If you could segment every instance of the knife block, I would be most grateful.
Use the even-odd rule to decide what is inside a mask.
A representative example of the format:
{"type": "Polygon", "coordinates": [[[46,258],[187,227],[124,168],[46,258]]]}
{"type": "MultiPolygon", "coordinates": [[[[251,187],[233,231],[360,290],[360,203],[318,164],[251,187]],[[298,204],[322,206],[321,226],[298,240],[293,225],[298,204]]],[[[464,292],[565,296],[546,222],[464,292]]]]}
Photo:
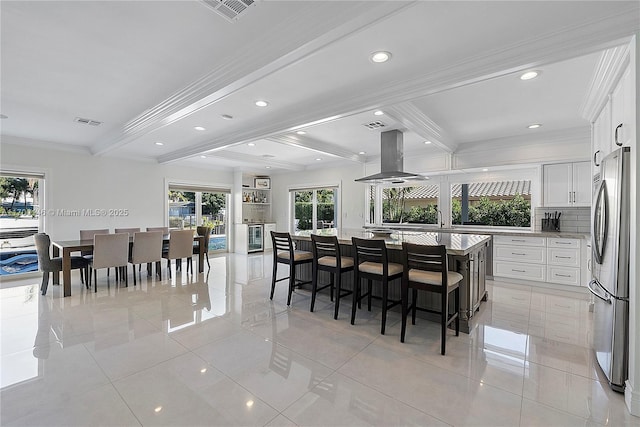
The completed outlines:
{"type": "Polygon", "coordinates": [[[560,230],[559,223],[559,219],[548,218],[540,220],[542,221],[542,231],[555,232],[559,232],[560,230]]]}

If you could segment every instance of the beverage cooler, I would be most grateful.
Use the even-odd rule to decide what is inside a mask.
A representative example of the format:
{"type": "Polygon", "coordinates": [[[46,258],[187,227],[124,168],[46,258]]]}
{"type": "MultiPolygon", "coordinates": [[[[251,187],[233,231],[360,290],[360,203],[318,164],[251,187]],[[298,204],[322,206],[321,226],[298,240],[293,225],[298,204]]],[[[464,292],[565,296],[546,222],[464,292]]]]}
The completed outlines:
{"type": "Polygon", "coordinates": [[[248,253],[264,251],[264,245],[263,224],[249,224],[248,227],[248,253]]]}

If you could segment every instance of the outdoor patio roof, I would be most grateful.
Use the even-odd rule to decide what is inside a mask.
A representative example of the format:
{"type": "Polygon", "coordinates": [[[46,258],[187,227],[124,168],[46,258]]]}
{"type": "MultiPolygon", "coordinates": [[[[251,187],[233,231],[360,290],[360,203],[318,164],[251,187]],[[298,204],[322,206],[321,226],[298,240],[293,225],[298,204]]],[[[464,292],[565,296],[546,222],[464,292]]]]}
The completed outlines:
{"type": "MultiPolygon", "coordinates": [[[[477,198],[482,197],[489,197],[512,196],[519,194],[526,196],[530,195],[531,191],[531,182],[528,180],[518,180],[514,181],[505,181],[489,182],[469,183],[469,197],[477,198]]],[[[405,199],[429,199],[438,197],[438,185],[424,185],[413,188],[405,197],[405,199]]],[[[453,184],[451,193],[453,198],[461,197],[461,184],[453,184]]]]}

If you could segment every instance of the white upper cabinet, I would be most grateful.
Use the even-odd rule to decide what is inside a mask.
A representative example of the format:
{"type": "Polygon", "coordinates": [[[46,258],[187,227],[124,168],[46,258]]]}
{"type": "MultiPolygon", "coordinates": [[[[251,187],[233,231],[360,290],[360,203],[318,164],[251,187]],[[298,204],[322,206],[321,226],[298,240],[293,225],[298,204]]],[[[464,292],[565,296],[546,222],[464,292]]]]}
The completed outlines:
{"type": "Polygon", "coordinates": [[[611,135],[612,137],[611,128],[611,104],[609,100],[607,102],[595,121],[593,127],[593,154],[592,156],[594,171],[597,170],[602,160],[611,150],[611,135]]]}
{"type": "Polygon", "coordinates": [[[610,132],[611,150],[614,150],[621,146],[630,146],[635,133],[635,109],[633,100],[635,91],[633,77],[631,73],[631,67],[627,67],[620,80],[614,89],[611,95],[611,119],[610,132]]]}
{"type": "Polygon", "coordinates": [[[567,207],[590,206],[591,202],[591,164],[588,162],[578,162],[576,163],[569,163],[546,165],[543,166],[543,206],[548,207],[567,207]]]}

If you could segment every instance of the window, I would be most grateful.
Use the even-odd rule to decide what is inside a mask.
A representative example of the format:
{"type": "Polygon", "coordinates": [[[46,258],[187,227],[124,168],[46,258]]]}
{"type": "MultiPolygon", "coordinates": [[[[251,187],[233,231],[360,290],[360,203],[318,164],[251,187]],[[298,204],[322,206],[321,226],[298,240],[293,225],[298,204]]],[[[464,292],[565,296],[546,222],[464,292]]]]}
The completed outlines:
{"type": "Polygon", "coordinates": [[[42,193],[44,178],[40,175],[14,173],[0,175],[0,276],[30,272],[39,270],[33,235],[41,231],[41,216],[47,215],[42,210],[42,193]]]}
{"type": "Polygon", "coordinates": [[[230,191],[229,189],[223,189],[191,186],[187,185],[169,185],[168,200],[168,209],[169,227],[176,229],[193,229],[201,225],[211,227],[211,236],[209,242],[209,251],[226,251],[228,246],[227,238],[228,234],[227,225],[227,219],[230,191]]]}
{"type": "Polygon", "coordinates": [[[385,223],[407,223],[430,224],[438,224],[438,207],[439,185],[434,184],[430,185],[413,186],[395,187],[387,187],[382,189],[382,221],[385,223]]]}
{"type": "Polygon", "coordinates": [[[293,222],[292,227],[293,231],[308,230],[316,231],[322,229],[333,229],[338,228],[337,201],[338,199],[338,187],[328,187],[324,188],[300,189],[291,190],[291,199],[293,203],[293,222]]]}
{"type": "Polygon", "coordinates": [[[472,225],[514,227],[531,227],[531,180],[519,180],[517,181],[475,182],[451,185],[451,208],[452,225],[472,225]]]}

